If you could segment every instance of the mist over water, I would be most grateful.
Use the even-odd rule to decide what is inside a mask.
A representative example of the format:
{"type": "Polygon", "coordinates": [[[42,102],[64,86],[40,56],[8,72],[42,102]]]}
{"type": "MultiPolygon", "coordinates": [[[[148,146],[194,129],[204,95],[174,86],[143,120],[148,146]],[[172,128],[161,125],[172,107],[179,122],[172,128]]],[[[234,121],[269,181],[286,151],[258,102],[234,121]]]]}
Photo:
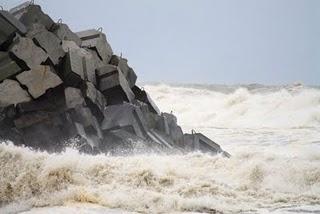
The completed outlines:
{"type": "Polygon", "coordinates": [[[5,213],[22,211],[40,213],[78,213],[78,211],[100,213],[122,213],[123,211],[145,213],[191,212],[256,213],[315,213],[320,212],[320,89],[316,88],[299,86],[275,87],[251,86],[236,87],[226,86],[174,86],[158,84],[143,86],[163,111],[173,111],[182,127],[187,133],[192,129],[205,133],[233,155],[230,159],[197,153],[185,155],[139,155],[127,157],[114,157],[103,155],[92,156],[81,154],[69,148],[62,154],[49,154],[15,146],[9,143],[1,143],[0,148],[0,200],[3,205],[0,213],[5,213]]]}

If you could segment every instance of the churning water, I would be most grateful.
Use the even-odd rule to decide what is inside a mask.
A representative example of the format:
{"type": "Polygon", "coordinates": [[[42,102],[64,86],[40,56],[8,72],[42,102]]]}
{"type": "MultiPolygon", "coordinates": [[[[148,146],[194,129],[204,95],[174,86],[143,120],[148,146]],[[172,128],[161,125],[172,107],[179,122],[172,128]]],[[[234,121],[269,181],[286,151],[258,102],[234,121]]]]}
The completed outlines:
{"type": "Polygon", "coordinates": [[[69,148],[62,154],[48,154],[44,152],[38,152],[4,143],[0,144],[0,199],[2,206],[0,213],[122,213],[126,212],[149,213],[179,213],[183,212],[226,213],[320,213],[320,88],[299,86],[285,87],[267,87],[256,85],[242,86],[205,86],[201,85],[187,86],[144,85],[162,111],[173,111],[185,131],[196,130],[204,133],[213,139],[233,156],[229,159],[197,153],[185,155],[139,155],[127,157],[113,157],[102,155],[93,156],[81,154],[69,148]]]}

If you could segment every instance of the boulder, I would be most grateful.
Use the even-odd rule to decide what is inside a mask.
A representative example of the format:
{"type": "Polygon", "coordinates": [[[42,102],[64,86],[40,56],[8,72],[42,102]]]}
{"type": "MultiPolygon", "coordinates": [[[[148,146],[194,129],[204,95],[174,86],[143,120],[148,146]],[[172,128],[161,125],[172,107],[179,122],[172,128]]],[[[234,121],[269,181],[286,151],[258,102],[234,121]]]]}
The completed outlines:
{"type": "Polygon", "coordinates": [[[23,89],[21,87],[18,82],[14,80],[7,79],[0,83],[0,107],[4,107],[8,106],[12,104],[16,104],[24,102],[30,101],[31,99],[28,93],[23,89]]]}

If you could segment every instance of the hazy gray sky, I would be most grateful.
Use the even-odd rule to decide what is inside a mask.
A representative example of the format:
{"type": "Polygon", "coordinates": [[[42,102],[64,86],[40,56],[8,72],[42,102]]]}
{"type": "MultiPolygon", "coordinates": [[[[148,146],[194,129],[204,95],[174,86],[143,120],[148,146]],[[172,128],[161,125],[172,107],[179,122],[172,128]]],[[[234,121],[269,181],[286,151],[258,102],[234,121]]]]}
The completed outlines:
{"type": "MultiPolygon", "coordinates": [[[[34,0],[55,20],[61,18],[73,31],[102,27],[115,53],[128,58],[130,64],[135,70],[140,81],[144,82],[149,81],[203,83],[225,83],[229,84],[242,83],[284,84],[298,81],[307,84],[320,85],[320,0],[112,0],[89,0],[85,1],[73,0],[34,0]]],[[[0,0],[0,5],[7,9],[24,1],[18,0],[0,0]]]]}

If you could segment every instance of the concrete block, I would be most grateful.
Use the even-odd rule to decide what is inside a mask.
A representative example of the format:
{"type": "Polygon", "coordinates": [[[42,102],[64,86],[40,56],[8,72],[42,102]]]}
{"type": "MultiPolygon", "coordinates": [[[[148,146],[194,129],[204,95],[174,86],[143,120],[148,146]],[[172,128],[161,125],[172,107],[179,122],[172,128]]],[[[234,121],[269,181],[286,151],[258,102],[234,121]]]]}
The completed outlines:
{"type": "Polygon", "coordinates": [[[206,153],[213,153],[211,154],[223,153],[221,154],[227,157],[230,157],[230,153],[229,155],[228,153],[223,151],[219,145],[204,135],[200,133],[196,133],[194,132],[191,134],[184,134],[184,143],[187,150],[194,151],[200,151],[206,153]]]}
{"type": "Polygon", "coordinates": [[[168,132],[171,139],[176,143],[181,143],[183,140],[183,133],[181,127],[177,125],[177,119],[175,115],[168,113],[162,113],[161,115],[164,119],[165,120],[168,127],[168,132]]]}
{"type": "Polygon", "coordinates": [[[65,89],[63,85],[59,85],[59,86],[53,89],[48,89],[44,95],[34,100],[27,102],[20,103],[16,105],[17,111],[21,114],[27,113],[30,112],[42,111],[49,112],[54,112],[61,113],[65,112],[67,107],[66,106],[65,89]]]}
{"type": "Polygon", "coordinates": [[[66,87],[68,88],[65,88],[65,95],[66,107],[70,109],[76,108],[76,106],[83,106],[85,105],[85,101],[83,97],[80,89],[70,87],[66,87]]]}
{"type": "Polygon", "coordinates": [[[20,129],[29,127],[33,125],[41,122],[45,120],[48,120],[50,117],[48,112],[43,112],[39,111],[41,112],[30,112],[21,116],[18,118],[14,120],[15,127],[20,129]]]}
{"type": "Polygon", "coordinates": [[[24,102],[30,101],[31,99],[29,95],[26,91],[22,89],[18,82],[13,80],[7,79],[0,83],[0,107],[4,107],[8,106],[12,104],[16,104],[24,102]]]}
{"type": "Polygon", "coordinates": [[[82,47],[90,48],[91,49],[95,50],[100,58],[105,64],[109,63],[111,57],[113,53],[112,49],[108,42],[107,41],[105,34],[97,30],[92,29],[90,30],[83,31],[75,33],[81,38],[82,42],[82,47]]]}
{"type": "Polygon", "coordinates": [[[68,25],[61,23],[57,23],[52,30],[53,33],[61,40],[66,40],[75,42],[76,45],[80,47],[82,42],[80,38],[79,38],[77,34],[73,33],[68,26],[68,25]]]}
{"type": "Polygon", "coordinates": [[[101,132],[100,126],[96,118],[92,113],[88,107],[80,106],[79,105],[74,108],[69,110],[70,115],[73,122],[79,124],[83,127],[83,131],[81,130],[84,134],[81,135],[89,141],[93,141],[95,145],[100,143],[99,142],[103,137],[102,130],[101,132]]]}
{"type": "Polygon", "coordinates": [[[1,45],[9,39],[13,37],[16,32],[17,32],[22,35],[26,34],[27,30],[25,26],[18,20],[12,15],[7,11],[3,10],[0,10],[0,45],[1,45]]]}
{"type": "Polygon", "coordinates": [[[35,99],[39,97],[45,93],[49,88],[54,88],[61,84],[62,84],[62,82],[59,76],[54,72],[54,68],[53,67],[40,65],[40,66],[32,68],[31,70],[22,72],[16,76],[17,80],[22,84],[26,86],[27,86],[29,93],[35,99]]]}
{"type": "Polygon", "coordinates": [[[55,24],[53,20],[46,14],[42,11],[40,6],[31,4],[27,2],[16,7],[11,9],[9,12],[19,20],[28,28],[30,28],[32,24],[36,23],[41,24],[48,30],[50,30],[55,24]]]}
{"type": "Polygon", "coordinates": [[[102,123],[101,128],[104,132],[107,131],[118,129],[122,129],[134,134],[144,139],[146,138],[147,132],[147,127],[146,122],[139,108],[131,104],[127,103],[124,104],[108,106],[105,110],[105,118],[103,122],[102,123]]]}
{"type": "Polygon", "coordinates": [[[79,53],[77,49],[70,49],[65,59],[63,67],[63,78],[64,82],[68,85],[75,86],[79,85],[85,78],[83,65],[82,61],[82,57],[79,53]]]}
{"type": "Polygon", "coordinates": [[[38,66],[47,60],[48,56],[41,48],[35,45],[33,41],[29,38],[22,37],[18,36],[16,36],[12,44],[9,48],[9,52],[13,54],[13,55],[24,63],[30,69],[31,69],[38,66]]]}
{"type": "Polygon", "coordinates": [[[161,113],[159,109],[152,99],[146,91],[141,89],[137,86],[134,86],[132,89],[133,93],[135,94],[135,98],[140,101],[147,104],[149,108],[150,111],[156,114],[160,114],[161,113]]]}
{"type": "Polygon", "coordinates": [[[78,49],[80,48],[74,41],[62,40],[62,45],[61,43],[62,48],[65,53],[68,53],[70,49],[78,49]]]}
{"type": "Polygon", "coordinates": [[[131,88],[133,88],[135,85],[137,78],[137,76],[131,67],[128,66],[128,60],[124,58],[114,55],[113,55],[110,60],[110,64],[114,65],[119,67],[119,68],[122,72],[127,80],[130,87],[131,88]]]}
{"type": "Polygon", "coordinates": [[[64,43],[64,49],[68,48],[68,53],[65,61],[64,70],[64,76],[68,84],[69,81],[72,85],[77,85],[77,83],[83,81],[81,80],[86,80],[91,82],[95,85],[97,84],[96,81],[96,75],[95,71],[96,69],[95,62],[94,62],[92,54],[86,50],[82,48],[78,48],[74,47],[74,43],[73,42],[69,43],[64,43]]]}
{"type": "Polygon", "coordinates": [[[30,31],[28,32],[27,36],[31,38],[41,47],[45,50],[48,55],[51,62],[55,65],[59,64],[60,59],[66,54],[63,50],[61,45],[62,43],[61,41],[56,35],[44,28],[44,26],[37,24],[33,24],[30,31]]]}
{"type": "Polygon", "coordinates": [[[96,68],[94,60],[92,54],[86,50],[82,48],[80,48],[79,50],[78,48],[79,55],[82,56],[82,60],[84,75],[84,79],[91,82],[95,85],[97,84],[96,80],[96,76],[95,72],[96,68]]]}
{"type": "Polygon", "coordinates": [[[134,95],[125,78],[122,73],[117,67],[111,65],[107,65],[103,67],[96,70],[96,72],[98,80],[98,86],[99,90],[103,92],[103,93],[107,98],[107,102],[110,104],[118,104],[123,102],[124,101],[132,102],[134,99],[134,95]]]}
{"type": "Polygon", "coordinates": [[[100,68],[106,65],[99,57],[96,51],[92,50],[88,48],[85,49],[89,52],[90,52],[93,58],[94,62],[95,68],[100,68]]]}
{"type": "Polygon", "coordinates": [[[0,82],[12,76],[13,76],[18,73],[21,72],[22,69],[20,68],[16,62],[11,59],[8,52],[1,52],[0,50],[0,82]]]}
{"type": "Polygon", "coordinates": [[[86,103],[87,105],[90,109],[97,119],[100,124],[104,118],[104,110],[106,107],[107,103],[105,98],[103,94],[98,90],[95,87],[91,82],[87,82],[86,85],[86,103]]]}

